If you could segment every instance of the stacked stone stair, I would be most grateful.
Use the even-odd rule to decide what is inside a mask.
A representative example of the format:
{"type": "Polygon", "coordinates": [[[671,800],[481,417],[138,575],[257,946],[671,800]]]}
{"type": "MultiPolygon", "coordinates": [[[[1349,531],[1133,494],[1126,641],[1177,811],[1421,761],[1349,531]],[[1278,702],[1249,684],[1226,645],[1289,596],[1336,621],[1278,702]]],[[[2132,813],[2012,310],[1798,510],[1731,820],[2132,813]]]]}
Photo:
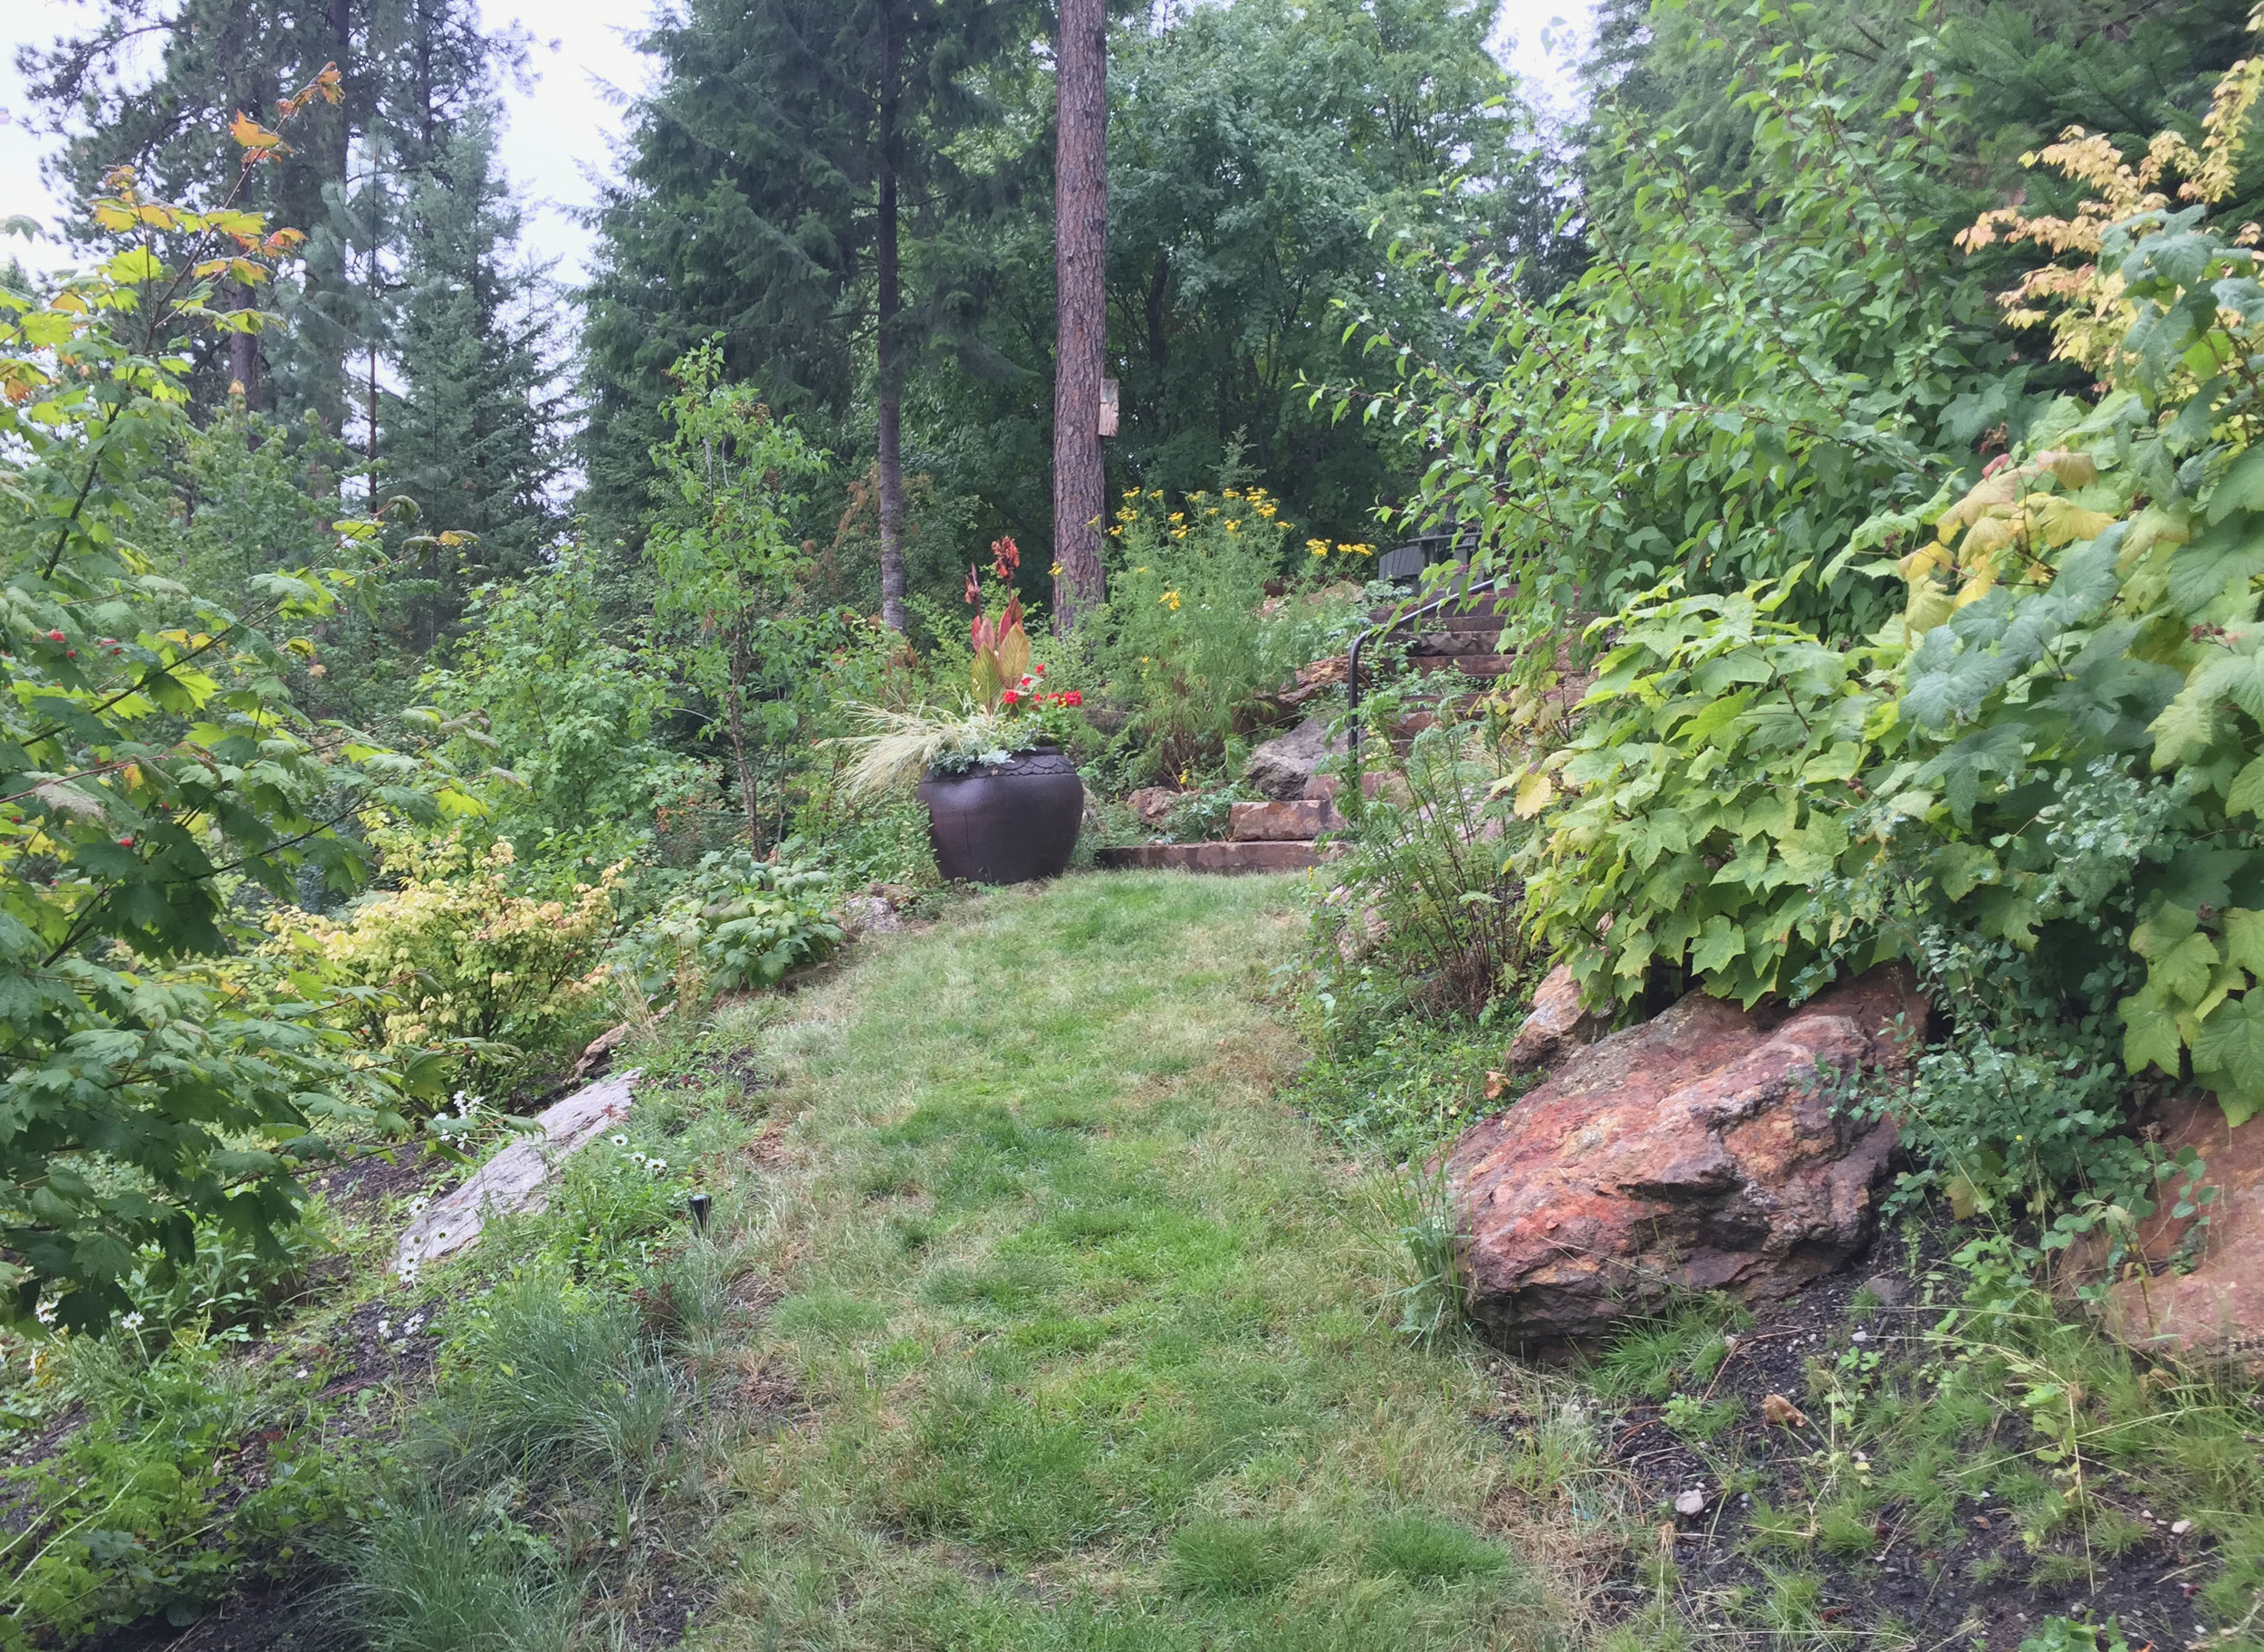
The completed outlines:
{"type": "MultiPolygon", "coordinates": [[[[1337,784],[1333,776],[1306,779],[1300,795],[1231,804],[1225,840],[1194,843],[1158,843],[1104,848],[1097,858],[1103,868],[1173,869],[1221,874],[1300,870],[1319,865],[1342,852],[1342,845],[1317,841],[1343,823],[1330,801],[1337,784]]],[[[1510,674],[1515,658],[1498,650],[1505,621],[1493,599],[1482,596],[1471,610],[1425,616],[1405,647],[1406,667],[1425,677],[1394,729],[1394,744],[1403,749],[1417,732],[1434,724],[1440,706],[1473,700],[1492,680],[1510,674]]],[[[1381,626],[1395,618],[1395,606],[1372,610],[1371,620],[1381,626]]]]}
{"type": "Polygon", "coordinates": [[[1098,852],[1100,865],[1114,869],[1156,869],[1224,874],[1301,870],[1316,866],[1341,852],[1338,845],[1319,843],[1316,839],[1340,827],[1342,821],[1326,797],[1232,803],[1226,840],[1186,844],[1165,843],[1106,848],[1098,852]]]}

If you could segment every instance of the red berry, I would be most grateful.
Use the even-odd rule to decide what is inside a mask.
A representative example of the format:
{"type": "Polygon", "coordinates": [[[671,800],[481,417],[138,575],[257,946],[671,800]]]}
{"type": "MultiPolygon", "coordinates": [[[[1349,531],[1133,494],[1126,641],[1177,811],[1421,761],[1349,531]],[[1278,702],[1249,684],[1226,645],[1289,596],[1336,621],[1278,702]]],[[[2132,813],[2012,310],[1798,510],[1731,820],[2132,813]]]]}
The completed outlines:
{"type": "Polygon", "coordinates": [[[65,633],[60,629],[52,629],[46,634],[51,641],[61,642],[65,639],[65,633]]]}

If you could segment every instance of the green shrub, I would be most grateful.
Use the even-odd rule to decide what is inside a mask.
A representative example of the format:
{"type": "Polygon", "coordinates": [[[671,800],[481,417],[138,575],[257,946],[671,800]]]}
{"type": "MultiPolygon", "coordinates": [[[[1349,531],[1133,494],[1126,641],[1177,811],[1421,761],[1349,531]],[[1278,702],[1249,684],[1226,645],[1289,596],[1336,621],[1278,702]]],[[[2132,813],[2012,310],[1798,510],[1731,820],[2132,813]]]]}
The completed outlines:
{"type": "Polygon", "coordinates": [[[1252,700],[1329,648],[1358,603],[1357,588],[1319,583],[1321,568],[1362,561],[1371,548],[1312,542],[1322,553],[1300,552],[1291,546],[1292,530],[1263,489],[1226,487],[1218,494],[1194,493],[1179,512],[1169,511],[1161,491],[1128,494],[1109,533],[1108,602],[1081,639],[1108,687],[1108,697],[1129,716],[1124,737],[1139,751],[1146,776],[1188,779],[1217,764],[1238,737],[1249,731],[1252,700]]]}
{"type": "Polygon", "coordinates": [[[519,896],[510,885],[515,853],[506,840],[478,852],[460,836],[421,841],[406,834],[379,834],[398,888],[365,898],[337,917],[287,909],[274,917],[269,951],[328,985],[362,989],[355,1028],[367,1048],[400,1054],[436,1048],[445,1051],[455,1081],[479,1088],[524,1081],[528,1061],[558,1065],[595,1029],[606,984],[600,955],[613,924],[612,904],[620,868],[608,869],[568,901],[519,896]]]}
{"type": "Polygon", "coordinates": [[[826,910],[834,890],[834,877],[791,840],[765,861],[743,848],[709,853],[679,888],[657,918],[631,938],[630,945],[638,971],[650,990],[689,957],[711,990],[741,991],[774,985],[791,967],[823,957],[842,939],[842,932],[826,910]]]}
{"type": "Polygon", "coordinates": [[[9,1499],[32,1516],[8,1541],[9,1573],[0,1590],[0,1647],[69,1642],[157,1613],[185,1621],[233,1587],[248,1552],[290,1543],[339,1510],[345,1464],[312,1430],[302,1434],[288,1395],[261,1396],[249,1368],[222,1359],[218,1349],[185,1333],[149,1359],[131,1340],[72,1339],[63,1352],[66,1392],[85,1410],[53,1456],[0,1474],[9,1499]],[[264,1472],[247,1488],[244,1452],[264,1426],[272,1430],[264,1450],[264,1472]]]}
{"type": "MultiPolygon", "coordinates": [[[[1372,966],[1409,984],[1412,997],[1427,1009],[1474,1013],[1517,984],[1526,964],[1527,942],[1511,853],[1529,831],[1497,785],[1502,766],[1502,726],[1491,717],[1462,720],[1450,716],[1418,733],[1374,799],[1353,802],[1354,785],[1345,791],[1350,854],[1332,870],[1333,890],[1315,912],[1313,957],[1324,984],[1351,966],[1372,966]]],[[[1374,712],[1378,724],[1370,752],[1388,752],[1386,735],[1394,712],[1387,701],[1374,712]]]]}
{"type": "MultiPolygon", "coordinates": [[[[2249,447],[2259,391],[2243,377],[2196,377],[2196,363],[2248,359],[2264,318],[2254,255],[2205,224],[2253,110],[2236,98],[2200,149],[2163,150],[2195,182],[2182,211],[2103,174],[2109,221],[2091,217],[2099,262],[2021,291],[2066,297],[2060,345],[2106,380],[2096,406],[2065,398],[1976,483],[1945,485],[1926,505],[1879,516],[1853,537],[1838,566],[1884,544],[1903,553],[1871,568],[1905,583],[1904,620],[1847,649],[1773,618],[1797,574],[1730,596],[1653,594],[1590,629],[1611,641],[1572,743],[1516,780],[1521,804],[1543,817],[1526,865],[1535,938],[1568,960],[1589,1004],[1686,979],[1749,1003],[1770,992],[1800,996],[1843,969],[1904,958],[1973,1026],[2033,1030],[1971,1039],[1920,1075],[1938,1145],[1980,1167],[2025,1157],[2039,1176],[2100,1168],[2088,1144],[2106,1133],[2099,1051],[2118,1042],[2123,1068],[2209,1088],[2236,1124],[2264,1106],[2264,863],[2256,821],[2264,805],[2263,448],[2249,447]]],[[[2053,237],[2009,211],[1975,231],[2053,237]]]]}

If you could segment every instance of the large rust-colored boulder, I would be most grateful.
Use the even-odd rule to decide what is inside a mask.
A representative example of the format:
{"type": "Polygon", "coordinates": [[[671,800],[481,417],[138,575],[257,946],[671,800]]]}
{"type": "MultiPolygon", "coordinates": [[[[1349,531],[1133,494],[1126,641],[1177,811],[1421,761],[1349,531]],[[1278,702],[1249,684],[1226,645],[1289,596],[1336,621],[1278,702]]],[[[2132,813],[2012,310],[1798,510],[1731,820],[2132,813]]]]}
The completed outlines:
{"type": "MultiPolygon", "coordinates": [[[[2188,1094],[2172,1098],[2163,1108],[2157,1140],[2173,1159],[2191,1147],[2203,1163],[2195,1190],[2214,1188],[2214,1198],[2195,1207],[2208,1215],[2206,1228],[2194,1234],[2194,1217],[2174,1215],[2188,1178],[2181,1175],[2159,1185],[2156,1214],[2137,1228],[2118,1276],[2109,1282],[2100,1306],[2106,1327],[2125,1342],[2144,1351],[2187,1357],[2230,1358],[2253,1364],[2264,1359],[2264,1123],[2253,1121],[2233,1129],[2213,1099],[2188,1094]]],[[[2074,1247],[2061,1276],[2068,1284],[2097,1280],[2106,1261],[2106,1247],[2096,1240],[2074,1247]]]]}
{"type": "Polygon", "coordinates": [[[1656,1018],[1567,1055],[1553,1076],[1504,1113],[1473,1126],[1453,1148],[1447,1169],[1465,1222],[1463,1251],[1472,1317],[1492,1339],[1520,1351],[1549,1357],[1599,1337],[1624,1317],[1651,1311],[1677,1292],[1727,1292],[1750,1303],[1783,1297],[1841,1264],[1868,1242],[1895,1134],[1891,1123],[1867,1125],[1837,1115],[1818,1074],[1902,1067],[1926,1025],[1926,1003],[1899,973],[1877,970],[1795,1009],[1745,1010],[1695,992],[1656,1018]]]}

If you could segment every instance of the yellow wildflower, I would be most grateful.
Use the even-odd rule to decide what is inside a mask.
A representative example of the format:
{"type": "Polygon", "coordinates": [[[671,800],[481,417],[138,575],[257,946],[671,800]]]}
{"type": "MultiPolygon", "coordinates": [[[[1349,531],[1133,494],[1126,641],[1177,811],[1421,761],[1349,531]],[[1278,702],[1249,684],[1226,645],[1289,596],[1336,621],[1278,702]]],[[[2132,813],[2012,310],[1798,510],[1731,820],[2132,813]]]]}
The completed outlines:
{"type": "Polygon", "coordinates": [[[1058,561],[1050,565],[1050,572],[1052,577],[1060,578],[1063,571],[1063,566],[1058,561]]]}
{"type": "Polygon", "coordinates": [[[1222,489],[1222,496],[1230,499],[1239,498],[1241,496],[1235,488],[1222,489]]]}
{"type": "Polygon", "coordinates": [[[1136,499],[1141,496],[1141,490],[1136,486],[1130,490],[1126,490],[1122,496],[1127,500],[1136,499]]]}
{"type": "Polygon", "coordinates": [[[1167,518],[1170,523],[1175,524],[1182,523],[1185,519],[1185,513],[1171,513],[1167,518]]]}
{"type": "Polygon", "coordinates": [[[1231,533],[1238,531],[1239,525],[1239,519],[1228,519],[1224,524],[1225,530],[1231,533]]]}
{"type": "Polygon", "coordinates": [[[1305,547],[1313,557],[1325,557],[1329,554],[1330,547],[1329,543],[1324,539],[1312,538],[1305,542],[1305,547]]]}
{"type": "Polygon", "coordinates": [[[1182,600],[1180,593],[1175,590],[1167,590],[1159,599],[1159,603],[1166,606],[1175,613],[1180,610],[1182,600]]]}

